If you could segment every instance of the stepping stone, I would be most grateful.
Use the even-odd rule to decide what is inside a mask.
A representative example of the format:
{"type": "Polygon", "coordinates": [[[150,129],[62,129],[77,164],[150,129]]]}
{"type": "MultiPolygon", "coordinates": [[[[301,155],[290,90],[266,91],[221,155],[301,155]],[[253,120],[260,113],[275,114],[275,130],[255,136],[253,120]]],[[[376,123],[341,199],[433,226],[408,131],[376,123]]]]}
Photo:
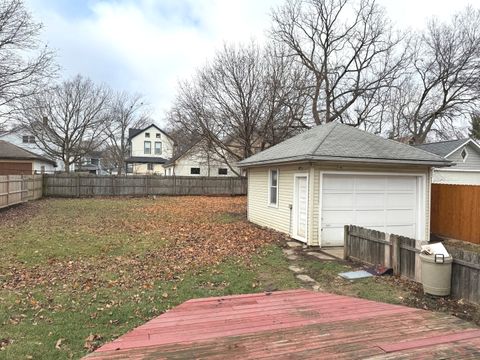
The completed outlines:
{"type": "Polygon", "coordinates": [[[288,256],[290,255],[294,255],[295,253],[295,251],[291,249],[284,249],[282,250],[284,254],[288,256]]]}
{"type": "Polygon", "coordinates": [[[290,260],[297,260],[298,258],[298,256],[296,255],[291,255],[287,256],[287,259],[290,260]]]}
{"type": "Polygon", "coordinates": [[[313,256],[323,260],[335,260],[335,258],[333,257],[320,252],[307,252],[307,255],[313,256]]]}
{"type": "Polygon", "coordinates": [[[316,281],[309,276],[304,274],[298,274],[300,275],[296,275],[296,279],[297,278],[303,282],[314,282],[316,281]]]}
{"type": "Polygon", "coordinates": [[[290,241],[288,242],[287,243],[288,246],[294,248],[301,247],[304,245],[298,242],[292,241],[290,241]]]}
{"type": "Polygon", "coordinates": [[[289,266],[289,268],[292,272],[296,273],[300,273],[304,271],[304,269],[300,267],[294,265],[290,265],[292,266],[289,266]]]}

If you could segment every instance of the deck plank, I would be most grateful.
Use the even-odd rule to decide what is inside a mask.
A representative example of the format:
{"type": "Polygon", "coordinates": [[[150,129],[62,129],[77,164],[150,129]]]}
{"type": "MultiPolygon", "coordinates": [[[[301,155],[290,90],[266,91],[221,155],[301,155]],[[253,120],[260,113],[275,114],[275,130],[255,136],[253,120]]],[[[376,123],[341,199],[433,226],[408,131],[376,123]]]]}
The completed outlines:
{"type": "Polygon", "coordinates": [[[419,358],[429,359],[442,358],[480,358],[480,328],[452,316],[427,311],[344,296],[301,290],[292,290],[267,294],[251,294],[190,300],[103,346],[87,356],[88,360],[111,359],[187,359],[195,358],[222,359],[266,359],[299,358],[345,359],[368,358],[374,359],[419,358]]]}

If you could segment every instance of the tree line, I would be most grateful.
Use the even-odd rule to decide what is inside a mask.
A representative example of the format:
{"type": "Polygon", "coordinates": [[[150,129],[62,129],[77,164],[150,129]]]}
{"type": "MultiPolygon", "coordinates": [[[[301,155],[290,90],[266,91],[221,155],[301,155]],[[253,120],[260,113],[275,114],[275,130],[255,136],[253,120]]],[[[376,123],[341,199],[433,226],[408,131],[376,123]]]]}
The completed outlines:
{"type": "MultiPolygon", "coordinates": [[[[261,44],[254,41],[244,44],[225,43],[194,76],[179,83],[176,96],[166,116],[171,134],[180,144],[202,139],[207,151],[213,151],[228,162],[240,160],[313,126],[335,121],[354,126],[394,139],[414,144],[424,143],[430,139],[447,139],[462,136],[462,124],[471,121],[471,135],[478,138],[480,131],[480,10],[469,6],[446,21],[430,19],[421,31],[397,29],[388,18],[385,10],[374,0],[287,0],[284,4],[272,10],[267,42],[261,44]]],[[[50,157],[62,160],[67,168],[97,147],[103,148],[112,165],[122,173],[127,152],[128,128],[143,126],[149,118],[150,109],[142,96],[112,90],[81,75],[65,80],[60,79],[54,52],[40,42],[39,36],[42,26],[34,20],[21,0],[1,0],[0,5],[0,127],[13,123],[27,130],[35,136],[38,144],[50,157]]]]}
{"type": "Polygon", "coordinates": [[[204,137],[220,153],[241,159],[315,125],[336,121],[411,144],[420,144],[430,140],[442,140],[464,136],[464,126],[471,118],[473,136],[478,133],[480,70],[480,10],[470,7],[452,15],[448,21],[429,19],[422,31],[396,29],[381,6],[374,0],[287,0],[284,4],[272,10],[268,43],[262,46],[253,42],[248,44],[226,44],[191,78],[180,83],[176,98],[168,115],[168,121],[172,130],[184,137],[204,137]]]}

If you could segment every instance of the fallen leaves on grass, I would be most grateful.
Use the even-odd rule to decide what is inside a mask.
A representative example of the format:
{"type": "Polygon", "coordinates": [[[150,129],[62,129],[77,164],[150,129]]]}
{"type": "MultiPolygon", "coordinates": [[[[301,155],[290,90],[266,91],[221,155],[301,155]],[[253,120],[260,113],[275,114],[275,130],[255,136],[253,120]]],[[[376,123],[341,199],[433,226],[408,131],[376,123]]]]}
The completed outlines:
{"type": "Polygon", "coordinates": [[[84,348],[88,350],[88,352],[91,352],[95,350],[101,345],[102,341],[102,336],[101,336],[97,334],[91,334],[85,339],[84,348]]]}
{"type": "MultiPolygon", "coordinates": [[[[131,235],[131,241],[135,243],[136,237],[148,235],[159,242],[152,241],[148,248],[141,253],[125,253],[114,255],[102,254],[92,257],[77,258],[73,253],[71,259],[50,258],[47,263],[27,266],[19,262],[10,265],[0,286],[7,290],[30,289],[40,286],[51,288],[61,288],[65,291],[77,291],[88,292],[103,287],[119,287],[124,288],[141,287],[145,289],[153,288],[153,281],[179,279],[186,271],[193,272],[202,267],[216,265],[228,259],[248,264],[255,253],[266,244],[278,242],[284,238],[283,234],[251,224],[245,218],[247,200],[243,197],[174,197],[165,201],[161,197],[155,201],[145,201],[142,206],[134,207],[109,219],[108,225],[104,225],[104,219],[88,224],[98,232],[101,228],[104,234],[113,235],[118,232],[125,232],[131,235]],[[224,215],[228,217],[229,221],[224,221],[224,215]],[[110,274],[111,278],[107,279],[105,274],[110,274]]],[[[31,307],[39,307],[38,300],[31,298],[31,307]]],[[[63,226],[57,219],[56,227],[63,226]]],[[[127,198],[122,201],[132,201],[127,198]]]]}

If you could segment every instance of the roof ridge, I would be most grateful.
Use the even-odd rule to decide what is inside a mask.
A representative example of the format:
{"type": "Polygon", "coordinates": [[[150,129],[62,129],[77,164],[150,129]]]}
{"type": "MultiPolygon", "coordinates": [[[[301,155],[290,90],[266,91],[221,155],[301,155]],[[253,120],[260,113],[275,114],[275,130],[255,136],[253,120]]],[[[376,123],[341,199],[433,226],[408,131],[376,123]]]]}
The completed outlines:
{"type": "MultiPolygon", "coordinates": [[[[329,123],[334,125],[330,126],[333,127],[328,131],[329,132],[325,134],[323,138],[320,142],[311,153],[311,155],[314,155],[316,152],[325,141],[327,138],[336,127],[337,127],[338,123],[333,122],[329,123]]],[[[328,125],[330,124],[326,124],[324,125],[328,125]]],[[[322,125],[318,125],[316,126],[320,126],[322,125]]]]}
{"type": "Polygon", "coordinates": [[[412,145],[415,146],[430,145],[434,144],[438,144],[450,142],[461,141],[465,141],[472,140],[469,138],[463,138],[459,139],[445,140],[444,141],[432,142],[428,143],[418,144],[412,145]]]}

